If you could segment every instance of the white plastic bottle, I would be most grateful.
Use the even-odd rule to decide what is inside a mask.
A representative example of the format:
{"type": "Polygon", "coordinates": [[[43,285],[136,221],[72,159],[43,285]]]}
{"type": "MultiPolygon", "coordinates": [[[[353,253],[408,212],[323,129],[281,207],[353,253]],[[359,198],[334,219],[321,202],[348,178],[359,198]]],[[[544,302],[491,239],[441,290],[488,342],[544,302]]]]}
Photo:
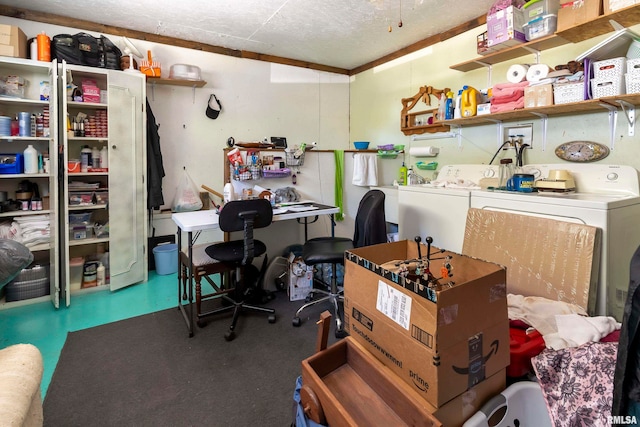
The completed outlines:
{"type": "Polygon", "coordinates": [[[28,147],[24,150],[23,154],[24,166],[24,174],[33,174],[38,173],[38,153],[36,149],[32,145],[28,145],[28,147]]]}
{"type": "Polygon", "coordinates": [[[97,270],[97,284],[98,286],[102,286],[106,284],[105,282],[106,278],[105,270],[106,270],[104,265],[100,262],[98,267],[97,270]]]}
{"type": "Polygon", "coordinates": [[[92,167],[95,168],[100,168],[101,166],[101,161],[100,152],[97,147],[94,146],[92,149],[92,167]]]}
{"type": "Polygon", "coordinates": [[[89,148],[87,144],[82,148],[81,153],[81,172],[88,172],[88,168],[92,165],[92,152],[91,148],[89,148]]]}
{"type": "Polygon", "coordinates": [[[108,149],[106,145],[105,144],[100,151],[100,167],[103,168],[108,168],[108,149]]]}
{"type": "Polygon", "coordinates": [[[226,184],[225,184],[223,192],[224,199],[224,203],[226,203],[235,200],[235,194],[233,186],[230,182],[226,184]]]}
{"type": "Polygon", "coordinates": [[[458,94],[455,99],[454,106],[454,119],[461,118],[462,116],[461,111],[461,107],[462,89],[458,90],[458,94]]]}

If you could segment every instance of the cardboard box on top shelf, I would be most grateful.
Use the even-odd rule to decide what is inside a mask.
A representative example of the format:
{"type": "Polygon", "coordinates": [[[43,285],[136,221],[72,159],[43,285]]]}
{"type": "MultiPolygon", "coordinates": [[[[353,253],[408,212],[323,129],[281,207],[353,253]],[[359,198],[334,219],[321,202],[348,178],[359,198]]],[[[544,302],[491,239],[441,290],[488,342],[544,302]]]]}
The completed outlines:
{"type": "Polygon", "coordinates": [[[640,0],[603,0],[604,6],[604,14],[614,12],[636,4],[640,3],[640,0]]]}
{"type": "Polygon", "coordinates": [[[527,108],[541,107],[546,106],[553,105],[553,87],[551,83],[546,84],[536,85],[525,87],[524,92],[524,100],[525,104],[524,107],[527,108]]]}
{"type": "Polygon", "coordinates": [[[570,1],[562,1],[558,11],[557,22],[557,32],[563,31],[592,20],[603,14],[603,7],[602,0],[572,0],[570,1]]]}
{"type": "Polygon", "coordinates": [[[526,42],[523,26],[525,24],[523,11],[514,6],[510,6],[505,9],[487,15],[487,29],[488,37],[487,46],[497,51],[498,50],[526,42]]]}
{"type": "Polygon", "coordinates": [[[0,24],[0,56],[5,56],[21,58],[27,59],[27,38],[24,32],[18,27],[4,24],[0,24]]]}
{"type": "MultiPolygon", "coordinates": [[[[396,261],[418,258],[417,243],[405,240],[346,251],[345,268],[345,324],[351,336],[365,347],[397,376],[420,394],[430,404],[438,408],[505,368],[509,363],[509,336],[506,299],[506,273],[504,268],[496,264],[450,252],[432,256],[431,269],[439,272],[445,255],[450,255],[453,277],[445,280],[434,290],[408,277],[402,277],[393,271],[396,261]]],[[[421,254],[426,254],[427,247],[421,244],[421,254]]]]}

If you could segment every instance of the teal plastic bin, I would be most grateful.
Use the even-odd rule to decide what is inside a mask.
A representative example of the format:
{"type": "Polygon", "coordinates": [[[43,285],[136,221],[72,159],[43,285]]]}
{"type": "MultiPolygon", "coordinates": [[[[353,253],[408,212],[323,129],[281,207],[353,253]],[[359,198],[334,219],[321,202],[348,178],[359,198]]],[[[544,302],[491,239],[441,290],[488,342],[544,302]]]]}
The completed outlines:
{"type": "Polygon", "coordinates": [[[155,261],[156,273],[160,275],[167,275],[177,273],[178,269],[178,261],[177,244],[162,244],[153,248],[154,259],[155,261]]]}

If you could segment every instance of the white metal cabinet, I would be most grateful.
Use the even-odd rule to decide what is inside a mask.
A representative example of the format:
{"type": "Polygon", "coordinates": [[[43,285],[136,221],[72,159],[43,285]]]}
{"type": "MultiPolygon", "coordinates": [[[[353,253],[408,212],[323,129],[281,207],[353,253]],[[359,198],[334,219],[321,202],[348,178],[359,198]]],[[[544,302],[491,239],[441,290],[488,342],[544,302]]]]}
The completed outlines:
{"type": "Polygon", "coordinates": [[[27,237],[24,241],[34,255],[34,263],[48,267],[50,295],[10,302],[0,295],[0,308],[8,308],[18,305],[51,299],[54,305],[58,308],[60,293],[58,274],[59,261],[57,224],[58,212],[58,191],[57,180],[58,168],[57,155],[58,137],[57,124],[58,108],[55,95],[58,89],[58,75],[55,63],[38,62],[19,58],[0,57],[0,76],[20,76],[24,81],[24,96],[0,96],[0,115],[14,118],[17,113],[22,112],[41,114],[48,108],[50,118],[48,132],[41,136],[0,136],[0,153],[11,155],[24,152],[28,145],[32,145],[42,156],[49,155],[48,172],[41,170],[34,174],[0,172],[0,191],[6,191],[8,200],[15,200],[18,184],[25,179],[37,185],[44,205],[41,210],[15,210],[5,203],[0,211],[0,221],[13,221],[17,219],[36,218],[41,214],[49,217],[49,235],[37,240],[27,237]],[[49,100],[40,100],[41,85],[48,85],[50,94],[49,100]]]}
{"type": "Polygon", "coordinates": [[[102,121],[95,119],[102,128],[90,136],[85,132],[85,136],[77,136],[70,132],[63,132],[63,163],[68,166],[75,166],[77,160],[81,160],[81,150],[84,145],[100,150],[106,146],[108,150],[108,168],[78,172],[69,167],[64,168],[61,224],[64,253],[62,260],[63,268],[63,280],[67,306],[73,292],[78,291],[77,271],[73,272],[69,264],[72,259],[82,257],[86,260],[100,259],[102,251],[108,252],[109,277],[105,286],[115,290],[147,279],[146,246],[146,138],[145,77],[141,74],[62,64],[62,87],[67,89],[61,92],[61,102],[64,119],[78,117],[79,113],[100,117],[102,121]],[[101,102],[95,103],[70,101],[69,96],[72,83],[80,87],[85,78],[95,82],[103,94],[101,102]],[[102,224],[108,224],[108,233],[100,236],[95,233],[96,228],[84,233],[78,233],[70,215],[76,217],[83,214],[90,215],[91,223],[97,221],[102,224]],[[92,198],[86,203],[81,191],[75,191],[86,187],[86,193],[99,193],[101,197],[92,198]],[[107,125],[103,121],[106,114],[107,125]]]}

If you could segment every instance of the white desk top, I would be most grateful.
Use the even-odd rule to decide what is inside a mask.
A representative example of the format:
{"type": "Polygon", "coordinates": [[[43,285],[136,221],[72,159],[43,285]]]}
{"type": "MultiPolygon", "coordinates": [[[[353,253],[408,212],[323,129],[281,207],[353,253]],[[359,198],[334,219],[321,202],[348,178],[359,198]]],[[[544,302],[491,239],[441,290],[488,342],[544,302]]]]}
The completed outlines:
{"type": "MultiPolygon", "coordinates": [[[[218,220],[218,215],[215,210],[199,210],[201,211],[173,213],[171,217],[181,230],[186,232],[210,229],[216,229],[219,227],[218,220]]],[[[339,212],[339,207],[323,205],[312,202],[306,202],[284,206],[279,209],[274,209],[273,221],[277,221],[286,220],[324,215],[335,214],[339,212]]]]}

